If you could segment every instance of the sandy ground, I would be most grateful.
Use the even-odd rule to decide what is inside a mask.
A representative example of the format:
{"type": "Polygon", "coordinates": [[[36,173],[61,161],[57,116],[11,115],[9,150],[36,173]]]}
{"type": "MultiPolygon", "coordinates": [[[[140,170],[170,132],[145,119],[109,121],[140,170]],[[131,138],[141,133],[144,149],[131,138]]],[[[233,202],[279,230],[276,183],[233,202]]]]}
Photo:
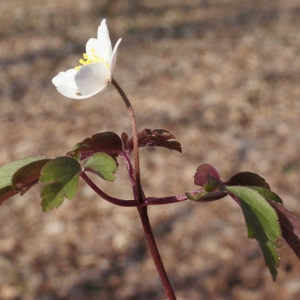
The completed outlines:
{"type": "MultiPolygon", "coordinates": [[[[114,77],[124,89],[134,106],[139,128],[163,128],[173,133],[182,144],[183,154],[163,149],[141,149],[142,183],[147,196],[167,196],[194,190],[193,175],[200,164],[209,163],[217,167],[224,181],[237,171],[253,171],[266,178],[273,190],[280,194],[288,207],[300,217],[300,156],[299,152],[300,132],[300,5],[298,1],[229,0],[177,1],[102,1],[84,0],[80,1],[62,0],[30,0],[1,0],[0,5],[0,67],[1,139],[0,161],[1,165],[23,157],[64,155],[76,143],[100,131],[130,132],[130,124],[124,104],[112,86],[93,98],[79,102],[59,95],[50,80],[60,71],[74,67],[83,53],[87,39],[96,36],[97,25],[106,17],[113,43],[122,38],[114,77]]],[[[82,182],[75,198],[71,201],[66,200],[60,208],[47,213],[42,213],[39,196],[40,186],[35,187],[22,197],[16,196],[3,204],[0,209],[0,299],[73,300],[93,299],[140,300],[164,299],[165,295],[146,246],[136,209],[116,207],[99,198],[82,182]]],[[[149,208],[150,218],[160,251],[177,296],[191,300],[226,299],[238,300],[277,299],[291,300],[300,298],[300,262],[282,239],[281,258],[278,280],[274,283],[265,265],[256,242],[247,239],[244,221],[239,207],[228,197],[220,201],[208,204],[183,203],[149,208]]],[[[113,184],[94,179],[109,194],[126,199],[132,198],[130,185],[121,160],[116,180],[113,184]]]]}

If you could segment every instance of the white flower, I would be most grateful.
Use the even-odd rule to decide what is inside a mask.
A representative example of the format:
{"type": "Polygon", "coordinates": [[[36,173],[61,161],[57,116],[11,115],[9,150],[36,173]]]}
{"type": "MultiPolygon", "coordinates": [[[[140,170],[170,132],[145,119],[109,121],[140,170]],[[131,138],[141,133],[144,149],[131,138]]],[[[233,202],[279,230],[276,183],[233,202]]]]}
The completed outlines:
{"type": "Polygon", "coordinates": [[[118,40],[112,52],[111,42],[109,36],[109,32],[106,24],[106,20],[104,18],[98,28],[97,38],[90,38],[86,45],[86,53],[83,54],[83,59],[78,60],[81,65],[65,72],[61,72],[51,80],[61,94],[69,98],[81,100],[82,99],[88,98],[104,90],[110,81],[115,67],[117,55],[117,49],[122,39],[118,40]]]}

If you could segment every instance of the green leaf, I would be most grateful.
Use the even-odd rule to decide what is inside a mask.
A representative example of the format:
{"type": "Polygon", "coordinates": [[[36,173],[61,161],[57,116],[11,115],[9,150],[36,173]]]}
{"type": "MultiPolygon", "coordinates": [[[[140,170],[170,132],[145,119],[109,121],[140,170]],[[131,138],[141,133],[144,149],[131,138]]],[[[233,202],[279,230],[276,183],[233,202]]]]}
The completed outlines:
{"type": "Polygon", "coordinates": [[[6,200],[19,192],[19,190],[15,190],[15,189],[12,184],[12,179],[15,172],[19,169],[33,162],[46,159],[43,157],[37,157],[35,158],[26,158],[15,161],[5,165],[4,166],[0,168],[0,204],[1,204],[6,200]]]}
{"type": "Polygon", "coordinates": [[[117,164],[115,160],[109,155],[105,153],[95,153],[94,155],[89,158],[86,164],[84,169],[87,170],[92,171],[103,179],[109,181],[113,181],[115,178],[114,172],[115,172],[117,168],[117,164]]]}
{"type": "Polygon", "coordinates": [[[236,196],[239,203],[242,209],[248,230],[248,237],[255,238],[258,242],[262,251],[266,264],[269,269],[274,280],[276,279],[277,273],[277,268],[279,264],[279,256],[275,248],[280,246],[277,243],[281,233],[280,227],[278,223],[278,217],[275,211],[262,195],[250,188],[242,186],[228,186],[228,191],[236,196]]]}
{"type": "Polygon", "coordinates": [[[65,197],[68,199],[72,199],[76,192],[78,186],[79,176],[82,170],[81,166],[77,160],[67,156],[62,157],[58,157],[52,160],[46,164],[42,170],[42,174],[40,178],[40,182],[45,183],[51,183],[44,187],[41,193],[42,201],[42,205],[43,211],[48,211],[61,205],[65,197]]]}
{"type": "Polygon", "coordinates": [[[274,201],[282,204],[283,203],[282,200],[277,194],[270,190],[262,187],[254,186],[248,186],[248,188],[250,188],[256,191],[264,197],[265,199],[272,200],[274,201]]]}

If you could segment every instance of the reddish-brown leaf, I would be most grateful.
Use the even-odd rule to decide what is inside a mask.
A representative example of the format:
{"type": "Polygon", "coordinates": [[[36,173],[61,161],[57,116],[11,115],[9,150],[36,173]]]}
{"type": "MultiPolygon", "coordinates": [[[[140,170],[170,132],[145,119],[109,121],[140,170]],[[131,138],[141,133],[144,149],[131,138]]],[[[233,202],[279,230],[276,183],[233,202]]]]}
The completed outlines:
{"type": "Polygon", "coordinates": [[[298,257],[300,260],[300,222],[294,215],[294,214],[281,204],[277,202],[268,200],[268,201],[274,209],[275,209],[278,216],[282,232],[282,236],[286,241],[298,257]]]}
{"type": "MultiPolygon", "coordinates": [[[[139,132],[138,133],[138,137],[139,147],[152,146],[156,146],[163,147],[168,149],[177,151],[181,153],[182,149],[180,143],[176,141],[170,141],[168,140],[176,138],[172,134],[165,130],[158,129],[154,130],[149,129],[145,129],[139,132]]],[[[127,134],[123,134],[122,139],[124,143],[125,149],[130,152],[133,150],[133,139],[132,137],[128,138],[127,134]]]]}
{"type": "MultiPolygon", "coordinates": [[[[27,190],[35,184],[37,183],[39,178],[41,174],[41,171],[45,164],[51,160],[51,159],[47,158],[47,159],[40,160],[30,163],[27,165],[17,170],[14,174],[12,178],[12,185],[15,190],[19,192],[24,190],[27,190]]],[[[23,195],[25,191],[22,193],[23,195]]]]}
{"type": "Polygon", "coordinates": [[[226,186],[257,186],[265,188],[270,189],[270,188],[269,184],[265,181],[265,179],[258,175],[254,173],[250,172],[241,172],[234,175],[226,182],[225,183],[226,186]]]}
{"type": "Polygon", "coordinates": [[[207,175],[207,174],[219,181],[220,181],[220,176],[217,170],[212,166],[208,164],[203,164],[198,167],[194,176],[194,184],[199,186],[203,186],[204,187],[207,182],[208,184],[209,178],[207,175]]]}
{"type": "Polygon", "coordinates": [[[120,138],[116,133],[112,132],[104,132],[102,133],[98,133],[94,135],[90,138],[87,138],[81,142],[76,145],[73,149],[74,150],[69,152],[66,154],[73,157],[74,153],[80,153],[82,160],[91,156],[95,153],[100,152],[106,153],[112,156],[117,156],[123,151],[123,147],[122,142],[120,138]]]}

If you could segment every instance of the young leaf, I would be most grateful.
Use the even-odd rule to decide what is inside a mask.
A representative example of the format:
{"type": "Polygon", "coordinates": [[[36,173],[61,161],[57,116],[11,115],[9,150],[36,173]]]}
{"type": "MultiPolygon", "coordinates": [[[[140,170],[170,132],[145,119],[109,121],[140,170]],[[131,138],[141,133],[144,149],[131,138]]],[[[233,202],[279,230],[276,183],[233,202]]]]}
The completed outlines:
{"type": "Polygon", "coordinates": [[[244,186],[255,186],[262,187],[267,189],[271,189],[270,188],[269,184],[265,181],[265,179],[258,175],[254,173],[250,172],[241,172],[234,175],[226,182],[225,183],[226,186],[239,186],[237,185],[244,186]]]}
{"type": "Polygon", "coordinates": [[[114,172],[115,172],[117,168],[117,164],[115,160],[109,155],[105,153],[95,153],[94,155],[89,158],[86,164],[84,169],[87,170],[91,171],[95,173],[103,179],[109,181],[113,181],[115,178],[114,172]]]}
{"type": "Polygon", "coordinates": [[[203,191],[205,192],[193,193],[193,194],[186,192],[188,193],[185,193],[189,200],[190,200],[198,202],[208,202],[218,200],[225,197],[229,193],[219,191],[209,192],[203,191]]]}
{"type": "Polygon", "coordinates": [[[267,201],[257,192],[247,187],[241,186],[229,186],[227,190],[236,197],[242,209],[248,230],[248,238],[255,238],[258,242],[262,251],[266,264],[269,269],[274,280],[276,279],[277,273],[277,268],[279,264],[279,257],[275,247],[279,247],[277,242],[281,233],[277,215],[275,211],[267,201]]]}
{"type": "Polygon", "coordinates": [[[281,227],[282,232],[282,236],[286,241],[298,257],[300,260],[300,221],[293,215],[294,214],[281,204],[277,202],[273,201],[268,201],[275,210],[279,218],[279,222],[281,227]]]}
{"type": "Polygon", "coordinates": [[[124,132],[121,134],[121,139],[125,149],[128,149],[126,148],[127,146],[127,142],[129,138],[127,134],[124,132]]]}
{"type": "Polygon", "coordinates": [[[81,155],[80,148],[83,147],[87,147],[87,145],[82,142],[77,143],[73,148],[72,151],[68,152],[69,153],[65,154],[75,159],[79,162],[81,161],[81,155]]]}
{"type": "Polygon", "coordinates": [[[119,136],[113,132],[105,132],[101,133],[97,133],[90,138],[87,138],[74,146],[72,151],[66,154],[73,157],[80,153],[81,155],[81,159],[87,158],[98,152],[103,152],[115,156],[119,155],[123,150],[123,145],[121,140],[119,136]]]}
{"type": "Polygon", "coordinates": [[[13,186],[12,183],[12,179],[15,172],[25,166],[33,162],[46,159],[43,157],[39,157],[35,158],[27,158],[18,160],[10,163],[0,168],[0,204],[1,204],[6,200],[16,194],[20,192],[20,190],[16,190],[13,186]]]}
{"type": "Polygon", "coordinates": [[[210,175],[208,174],[206,174],[206,175],[208,179],[207,183],[204,186],[204,190],[207,192],[212,192],[214,190],[218,190],[222,192],[226,191],[226,189],[222,184],[222,182],[216,179],[210,175]]]}
{"type": "Polygon", "coordinates": [[[65,197],[68,199],[72,199],[76,192],[78,185],[79,177],[81,170],[81,166],[78,161],[70,157],[67,156],[63,157],[58,157],[52,160],[46,164],[42,170],[40,178],[40,182],[45,183],[51,183],[44,187],[41,193],[43,211],[48,211],[61,205],[65,197]]]}
{"type": "MultiPolygon", "coordinates": [[[[145,129],[139,132],[138,133],[138,139],[139,147],[152,146],[158,146],[177,151],[181,153],[182,149],[180,143],[176,141],[170,141],[168,140],[176,138],[172,134],[165,130],[158,129],[154,130],[149,129],[145,129]]],[[[122,139],[124,143],[125,150],[129,151],[130,153],[133,149],[133,138],[128,138],[127,134],[122,133],[122,139]]]]}
{"type": "Polygon", "coordinates": [[[217,170],[212,166],[208,164],[203,164],[198,167],[194,176],[194,184],[200,186],[204,187],[208,182],[209,184],[210,178],[206,175],[209,175],[216,180],[220,182],[220,176],[217,170]]]}

